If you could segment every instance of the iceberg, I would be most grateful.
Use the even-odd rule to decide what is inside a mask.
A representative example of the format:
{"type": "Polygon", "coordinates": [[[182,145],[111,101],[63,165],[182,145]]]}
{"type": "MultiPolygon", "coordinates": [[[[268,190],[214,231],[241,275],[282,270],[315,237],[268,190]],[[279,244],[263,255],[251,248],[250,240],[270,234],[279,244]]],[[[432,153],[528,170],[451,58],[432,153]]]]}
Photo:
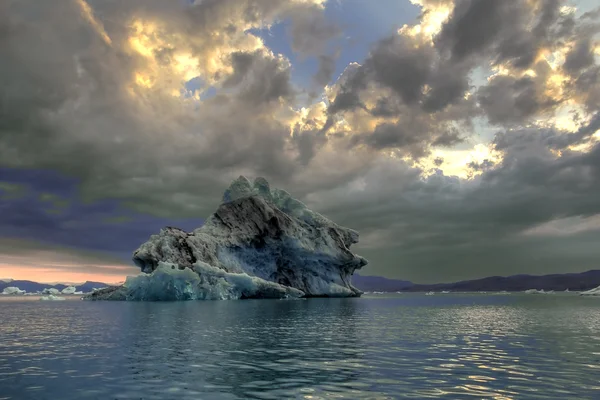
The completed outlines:
{"type": "Polygon", "coordinates": [[[42,291],[42,294],[47,295],[56,295],[60,294],[60,291],[58,289],[54,288],[47,288],[42,291]]]}
{"type": "Polygon", "coordinates": [[[140,275],[127,278],[125,284],[97,290],[83,298],[93,300],[134,300],[157,301],[180,300],[212,300],[266,298],[331,297],[358,297],[363,293],[351,284],[352,273],[367,264],[367,260],[351,252],[348,247],[358,242],[358,232],[338,225],[308,207],[285,191],[271,188],[265,178],[256,178],[253,183],[241,175],[223,194],[223,202],[201,227],[189,233],[175,227],[165,227],[157,235],[153,235],[133,253],[133,261],[142,270],[140,275]]]}
{"type": "Polygon", "coordinates": [[[542,290],[533,289],[529,289],[524,291],[525,294],[543,294],[544,292],[543,288],[542,290]]]}
{"type": "Polygon", "coordinates": [[[40,297],[40,300],[43,301],[61,301],[66,300],[64,299],[66,298],[57,296],[50,294],[48,296],[44,296],[40,297]]]}
{"type": "Polygon", "coordinates": [[[4,295],[22,295],[26,293],[26,291],[24,290],[22,290],[17,287],[5,287],[2,293],[4,295]]]}
{"type": "Polygon", "coordinates": [[[527,289],[529,290],[525,290],[524,293],[529,294],[553,294],[556,292],[553,290],[546,291],[542,289],[541,290],[533,289],[532,289],[527,289]]]}
{"type": "Polygon", "coordinates": [[[76,293],[76,288],[73,286],[69,286],[65,288],[60,292],[63,294],[68,295],[72,295],[76,293]]]}
{"type": "Polygon", "coordinates": [[[600,285],[599,287],[586,291],[580,293],[581,296],[600,296],[600,285]]]}

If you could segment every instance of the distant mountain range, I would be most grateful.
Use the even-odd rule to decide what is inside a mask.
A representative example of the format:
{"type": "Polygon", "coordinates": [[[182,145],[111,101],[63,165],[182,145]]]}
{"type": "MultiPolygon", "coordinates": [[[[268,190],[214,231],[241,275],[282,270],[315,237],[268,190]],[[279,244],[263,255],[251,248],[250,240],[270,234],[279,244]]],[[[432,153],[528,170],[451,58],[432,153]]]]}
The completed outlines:
{"type": "Polygon", "coordinates": [[[409,281],[390,279],[377,276],[363,276],[355,273],[352,278],[352,284],[362,291],[369,292],[381,291],[382,292],[391,292],[402,291],[415,285],[409,281]]]}
{"type": "MultiPolygon", "coordinates": [[[[529,289],[563,291],[567,289],[574,291],[581,291],[593,289],[600,286],[600,270],[592,270],[582,273],[577,273],[542,275],[515,275],[506,277],[496,276],[473,280],[460,281],[452,283],[432,284],[415,284],[409,281],[392,279],[376,276],[366,276],[354,274],[352,280],[354,286],[365,292],[412,292],[445,291],[467,292],[490,291],[524,291],[529,289]]],[[[66,284],[47,284],[24,280],[1,279],[0,284],[0,293],[7,287],[16,287],[29,293],[40,292],[48,288],[54,288],[61,290],[70,285],[66,284]]],[[[82,284],[74,284],[77,290],[85,293],[112,285],[99,282],[88,281],[82,284]]]]}
{"type": "Polygon", "coordinates": [[[27,280],[18,280],[4,279],[0,281],[0,293],[7,287],[16,287],[29,293],[40,292],[48,288],[55,288],[60,291],[69,286],[75,286],[77,290],[86,293],[93,291],[93,289],[102,288],[109,286],[108,284],[98,282],[86,281],[85,283],[72,285],[68,284],[55,284],[39,283],[27,280]]]}
{"type": "Polygon", "coordinates": [[[567,289],[574,291],[589,290],[600,286],[600,270],[591,270],[583,273],[553,274],[549,275],[515,275],[506,277],[496,276],[479,279],[439,284],[414,284],[408,281],[388,279],[383,277],[353,275],[353,284],[361,290],[371,292],[376,291],[389,292],[398,291],[413,292],[446,291],[476,292],[481,291],[524,291],[530,289],[563,291],[567,289]]]}

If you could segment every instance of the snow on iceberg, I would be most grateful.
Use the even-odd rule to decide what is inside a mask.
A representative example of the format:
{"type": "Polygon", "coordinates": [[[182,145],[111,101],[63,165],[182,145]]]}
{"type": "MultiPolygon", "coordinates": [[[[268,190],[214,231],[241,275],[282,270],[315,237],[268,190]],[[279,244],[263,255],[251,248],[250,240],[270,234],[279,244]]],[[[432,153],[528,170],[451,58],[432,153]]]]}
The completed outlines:
{"type": "Polygon", "coordinates": [[[26,293],[26,291],[24,290],[22,290],[17,287],[7,287],[3,290],[2,294],[7,295],[22,295],[26,293]]]}
{"type": "Polygon", "coordinates": [[[599,287],[586,291],[580,293],[581,296],[600,296],[600,285],[599,287]]]}
{"type": "Polygon", "coordinates": [[[65,288],[60,292],[63,294],[68,295],[72,295],[76,293],[76,288],[73,286],[69,286],[65,288]]]}
{"type": "Polygon", "coordinates": [[[61,301],[66,300],[64,299],[66,298],[57,296],[50,294],[48,296],[44,296],[40,297],[40,300],[43,301],[61,301]]]}
{"type": "Polygon", "coordinates": [[[226,299],[313,297],[317,296],[338,297],[360,296],[361,292],[351,284],[351,276],[355,270],[363,267],[368,261],[348,250],[351,245],[358,242],[358,232],[340,226],[310,209],[283,190],[271,189],[265,178],[257,178],[252,185],[244,176],[233,182],[223,197],[223,202],[203,226],[189,233],[173,227],[163,228],[158,235],[153,235],[133,253],[133,259],[142,271],[141,275],[128,278],[125,284],[95,291],[84,298],[97,300],[165,300],[226,299]]]}

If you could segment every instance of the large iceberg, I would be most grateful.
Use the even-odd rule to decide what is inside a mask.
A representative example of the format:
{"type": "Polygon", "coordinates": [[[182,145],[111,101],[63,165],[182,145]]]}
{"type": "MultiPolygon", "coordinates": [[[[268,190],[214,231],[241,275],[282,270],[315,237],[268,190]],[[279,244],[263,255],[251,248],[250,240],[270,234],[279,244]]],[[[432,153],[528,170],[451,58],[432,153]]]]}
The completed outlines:
{"type": "Polygon", "coordinates": [[[109,300],[177,300],[320,297],[347,297],[360,296],[361,292],[351,284],[351,277],[355,270],[363,267],[368,261],[348,250],[351,245],[358,242],[358,232],[340,226],[310,209],[283,190],[271,189],[265,178],[258,178],[252,183],[243,176],[233,182],[223,196],[223,202],[201,227],[189,233],[174,227],[163,228],[158,235],[153,235],[133,253],[133,260],[143,274],[128,278],[123,285],[97,290],[84,298],[88,299],[109,300]]]}
{"type": "Polygon", "coordinates": [[[5,289],[4,287],[2,294],[7,295],[22,295],[26,293],[26,291],[24,290],[22,290],[17,287],[6,287],[5,289]]]}

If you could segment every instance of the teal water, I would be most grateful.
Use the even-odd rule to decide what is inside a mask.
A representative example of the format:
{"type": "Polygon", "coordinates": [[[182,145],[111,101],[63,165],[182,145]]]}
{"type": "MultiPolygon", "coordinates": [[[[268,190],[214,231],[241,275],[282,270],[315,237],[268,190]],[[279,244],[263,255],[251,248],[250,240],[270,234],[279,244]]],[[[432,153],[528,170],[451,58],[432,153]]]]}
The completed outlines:
{"type": "Polygon", "coordinates": [[[24,298],[1,298],[0,305],[0,399],[306,399],[600,399],[600,298],[583,298],[572,295],[447,295],[397,294],[345,299],[218,301],[171,303],[125,303],[69,301],[45,302],[24,298]]]}

